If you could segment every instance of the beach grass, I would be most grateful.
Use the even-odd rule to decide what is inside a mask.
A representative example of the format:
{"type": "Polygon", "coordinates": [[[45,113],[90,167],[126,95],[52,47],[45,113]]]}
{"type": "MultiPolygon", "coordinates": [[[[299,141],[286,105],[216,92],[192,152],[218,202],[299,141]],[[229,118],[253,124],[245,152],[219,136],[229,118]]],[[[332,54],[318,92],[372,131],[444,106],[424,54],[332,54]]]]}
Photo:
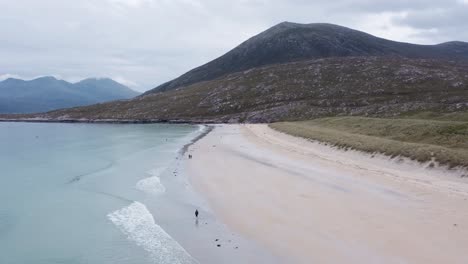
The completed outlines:
{"type": "Polygon", "coordinates": [[[411,119],[424,119],[428,120],[449,121],[455,121],[468,122],[468,111],[459,111],[447,113],[442,112],[424,111],[415,111],[413,112],[407,112],[400,115],[400,118],[411,119]]]}
{"type": "Polygon", "coordinates": [[[464,116],[449,116],[431,120],[427,114],[423,119],[415,119],[410,116],[403,118],[336,117],[315,119],[315,120],[292,122],[282,122],[270,124],[272,128],[288,134],[327,143],[340,148],[358,150],[373,153],[380,153],[394,157],[401,156],[422,162],[435,161],[442,165],[446,165],[451,168],[458,167],[468,168],[468,120],[463,122],[464,116]]]}

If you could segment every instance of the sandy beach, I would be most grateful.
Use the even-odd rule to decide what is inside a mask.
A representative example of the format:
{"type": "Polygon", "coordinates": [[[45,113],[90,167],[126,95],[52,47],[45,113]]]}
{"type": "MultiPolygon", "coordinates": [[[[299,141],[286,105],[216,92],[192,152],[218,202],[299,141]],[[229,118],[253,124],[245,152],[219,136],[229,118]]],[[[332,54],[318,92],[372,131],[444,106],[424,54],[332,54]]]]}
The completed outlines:
{"type": "Polygon", "coordinates": [[[275,254],[284,257],[288,263],[468,263],[468,180],[440,169],[427,169],[422,165],[402,160],[392,160],[378,155],[374,156],[353,151],[344,151],[284,134],[271,129],[266,125],[220,125],[189,148],[188,153],[194,156],[185,163],[186,170],[195,189],[207,200],[215,215],[231,229],[246,237],[259,243],[275,254]]]}

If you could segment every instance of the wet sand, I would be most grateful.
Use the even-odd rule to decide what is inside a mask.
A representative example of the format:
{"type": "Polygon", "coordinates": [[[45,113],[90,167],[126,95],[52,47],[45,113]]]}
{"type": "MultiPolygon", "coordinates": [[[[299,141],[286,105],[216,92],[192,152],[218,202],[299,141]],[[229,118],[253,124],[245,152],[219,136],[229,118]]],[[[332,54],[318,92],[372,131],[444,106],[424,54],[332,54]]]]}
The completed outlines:
{"type": "Polygon", "coordinates": [[[283,263],[278,257],[254,241],[247,239],[228,227],[215,216],[204,198],[194,191],[189,181],[185,166],[187,158],[187,149],[210,132],[212,128],[206,125],[204,128],[188,136],[193,139],[179,150],[171,164],[148,172],[151,177],[141,179],[135,186],[136,190],[146,193],[145,198],[139,199],[137,203],[133,203],[123,211],[118,211],[110,214],[110,218],[118,220],[121,215],[127,216],[129,212],[138,211],[138,216],[142,210],[146,215],[152,215],[157,226],[153,224],[145,217],[137,223],[149,223],[151,227],[146,227],[143,234],[136,236],[129,236],[130,239],[136,241],[148,251],[154,245],[147,242],[156,236],[158,245],[156,253],[151,256],[155,263],[224,263],[229,264],[246,263],[283,263]],[[197,219],[194,214],[195,210],[199,210],[200,214],[197,219]],[[138,202],[146,206],[143,210],[138,202]]]}
{"type": "Polygon", "coordinates": [[[443,170],[427,169],[417,163],[389,161],[386,157],[368,155],[352,151],[346,152],[275,131],[264,125],[223,125],[217,127],[208,135],[189,147],[188,153],[194,156],[185,163],[186,171],[195,189],[207,200],[215,215],[231,229],[248,238],[258,242],[275,254],[283,257],[290,263],[468,263],[468,179],[462,179],[443,170]]]}

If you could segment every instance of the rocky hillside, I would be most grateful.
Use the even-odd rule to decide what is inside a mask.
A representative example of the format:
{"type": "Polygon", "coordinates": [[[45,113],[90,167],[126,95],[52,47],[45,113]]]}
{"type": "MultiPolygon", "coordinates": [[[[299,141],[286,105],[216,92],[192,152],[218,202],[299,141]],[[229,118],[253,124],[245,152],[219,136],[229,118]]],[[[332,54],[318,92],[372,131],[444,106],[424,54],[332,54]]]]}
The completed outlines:
{"type": "Polygon", "coordinates": [[[463,111],[468,110],[468,66],[452,62],[443,62],[436,60],[377,57],[341,57],[303,61],[285,64],[277,64],[231,74],[219,79],[197,83],[178,89],[148,95],[129,100],[55,111],[46,114],[23,116],[53,120],[80,120],[84,121],[97,120],[182,121],[205,122],[268,122],[286,120],[299,120],[325,116],[338,115],[392,116],[415,111],[428,110],[440,112],[463,111]]]}
{"type": "Polygon", "coordinates": [[[300,24],[283,22],[248,40],[224,55],[206,64],[192,70],[174,80],[168,82],[146,93],[147,94],[169,90],[203,81],[211,80],[229,74],[267,65],[330,57],[382,56],[396,56],[408,58],[418,58],[468,61],[468,43],[460,42],[450,42],[437,45],[418,45],[387,40],[370,35],[366,33],[331,24],[300,24]]]}
{"type": "Polygon", "coordinates": [[[0,82],[0,113],[24,113],[43,112],[63,108],[87,105],[115,100],[128,99],[140,94],[121,84],[106,78],[98,79],[94,78],[81,81],[77,83],[71,83],[51,77],[42,77],[28,81],[11,78],[0,82]]]}

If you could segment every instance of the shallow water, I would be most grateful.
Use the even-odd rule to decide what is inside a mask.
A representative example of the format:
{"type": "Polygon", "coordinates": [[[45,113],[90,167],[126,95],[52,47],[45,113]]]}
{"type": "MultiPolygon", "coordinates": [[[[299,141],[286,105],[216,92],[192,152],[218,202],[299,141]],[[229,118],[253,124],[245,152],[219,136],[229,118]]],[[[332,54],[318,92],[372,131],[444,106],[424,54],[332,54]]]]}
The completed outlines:
{"type": "Polygon", "coordinates": [[[198,130],[198,126],[178,125],[100,125],[78,124],[0,123],[0,199],[2,203],[0,210],[0,263],[176,263],[179,258],[181,263],[190,258],[182,248],[154,222],[153,217],[142,203],[132,212],[117,211],[128,207],[137,201],[145,200],[147,191],[156,193],[166,191],[156,178],[151,178],[151,172],[168,166],[178,154],[179,149],[190,140],[190,134],[198,130]],[[158,253],[157,244],[162,242],[173,247],[166,254],[158,253]],[[114,219],[109,218],[114,211],[114,219]]]}

